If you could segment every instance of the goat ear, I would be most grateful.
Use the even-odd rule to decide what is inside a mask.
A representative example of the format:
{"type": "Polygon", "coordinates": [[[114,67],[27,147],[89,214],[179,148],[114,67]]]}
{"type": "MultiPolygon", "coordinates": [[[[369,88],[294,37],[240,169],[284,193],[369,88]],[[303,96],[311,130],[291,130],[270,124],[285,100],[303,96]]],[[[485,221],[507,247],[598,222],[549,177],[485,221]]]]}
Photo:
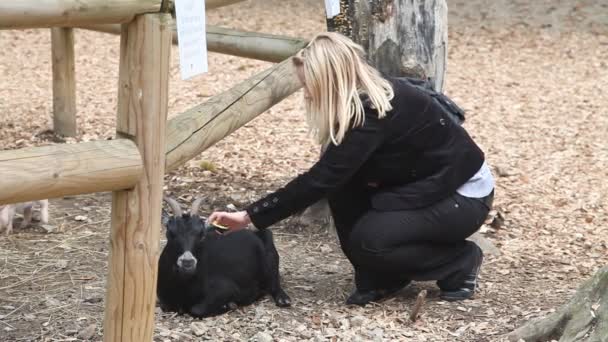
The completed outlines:
{"type": "Polygon", "coordinates": [[[167,212],[163,209],[161,215],[161,224],[166,227],[170,218],[170,217],[167,212]]]}
{"type": "Polygon", "coordinates": [[[205,217],[201,217],[201,219],[203,227],[203,239],[207,235],[210,229],[210,225],[207,222],[207,218],[205,217]]]}

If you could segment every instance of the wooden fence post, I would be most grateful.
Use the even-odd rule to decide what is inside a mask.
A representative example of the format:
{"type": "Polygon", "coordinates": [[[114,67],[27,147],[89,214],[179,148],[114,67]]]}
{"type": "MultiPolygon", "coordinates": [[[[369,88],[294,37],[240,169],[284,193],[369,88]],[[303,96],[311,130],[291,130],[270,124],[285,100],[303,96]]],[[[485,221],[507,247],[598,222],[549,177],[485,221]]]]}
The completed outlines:
{"type": "Polygon", "coordinates": [[[53,129],[55,133],[65,136],[73,137],[77,135],[76,112],[76,96],[75,73],[74,48],[74,36],[72,28],[51,28],[52,56],[53,90],[53,129]]]}
{"type": "Polygon", "coordinates": [[[131,139],[136,143],[142,156],[144,168],[143,176],[132,190],[114,192],[112,200],[111,243],[107,286],[104,337],[105,341],[119,342],[152,341],[155,311],[157,271],[160,244],[162,194],[165,159],[165,144],[171,40],[172,36],[171,15],[155,13],[137,16],[132,22],[123,25],[121,39],[117,125],[117,135],[131,139]]]}

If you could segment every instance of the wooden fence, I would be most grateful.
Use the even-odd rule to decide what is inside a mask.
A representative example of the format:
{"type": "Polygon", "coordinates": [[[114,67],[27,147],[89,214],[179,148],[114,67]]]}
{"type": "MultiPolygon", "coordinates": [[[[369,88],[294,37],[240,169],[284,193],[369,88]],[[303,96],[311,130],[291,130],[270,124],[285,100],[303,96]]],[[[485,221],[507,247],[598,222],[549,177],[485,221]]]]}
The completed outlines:
{"type": "MultiPolygon", "coordinates": [[[[158,256],[160,252],[161,212],[164,173],[183,164],[299,89],[300,85],[293,71],[289,57],[307,43],[301,39],[208,27],[207,39],[209,50],[279,63],[205,102],[182,113],[167,122],[170,56],[175,27],[171,12],[173,0],[21,0],[0,2],[0,29],[52,28],[54,127],[57,133],[74,136],[77,130],[75,117],[74,28],[87,28],[121,35],[117,121],[117,136],[115,140],[78,143],[0,151],[0,204],[106,191],[112,191],[111,243],[105,306],[104,341],[151,341],[153,336],[158,256]]],[[[243,0],[206,0],[206,7],[210,9],[238,2],[243,0]]]]}

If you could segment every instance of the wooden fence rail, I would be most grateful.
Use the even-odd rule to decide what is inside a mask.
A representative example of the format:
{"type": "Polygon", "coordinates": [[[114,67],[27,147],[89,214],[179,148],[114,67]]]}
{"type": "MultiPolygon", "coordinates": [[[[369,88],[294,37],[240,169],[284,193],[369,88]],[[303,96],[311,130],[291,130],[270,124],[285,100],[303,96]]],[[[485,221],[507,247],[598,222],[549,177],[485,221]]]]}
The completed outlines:
{"type": "MultiPolygon", "coordinates": [[[[29,148],[14,150],[0,151],[0,174],[5,175],[0,180],[0,189],[8,189],[0,192],[0,204],[97,192],[118,190],[130,188],[138,181],[142,168],[142,160],[135,145],[127,140],[120,139],[113,141],[103,141],[29,148]]],[[[299,89],[301,86],[292,68],[292,63],[289,59],[260,73],[201,104],[173,117],[167,124],[165,149],[166,159],[166,171],[177,168],[227,136],[299,89]]],[[[127,111],[130,102],[122,99],[119,104],[119,110],[127,111]]],[[[127,117],[123,116],[119,120],[119,125],[127,117]]],[[[129,86],[120,89],[131,90],[129,86]]]]}
{"type": "Polygon", "coordinates": [[[17,1],[0,1],[0,29],[47,28],[60,26],[67,27],[81,24],[110,23],[123,23],[130,22],[138,14],[160,11],[162,0],[81,0],[77,1],[55,0],[21,0],[17,1]]]}
{"type": "MultiPolygon", "coordinates": [[[[206,28],[207,33],[206,35],[207,47],[209,51],[219,53],[271,62],[280,62],[293,55],[298,51],[306,46],[307,41],[303,39],[262,33],[243,31],[214,26],[208,25],[206,28]]],[[[99,24],[97,25],[80,25],[78,28],[113,34],[120,34],[121,29],[119,24],[99,24]]],[[[173,25],[173,44],[178,43],[175,25],[173,25]]]]}
{"type": "MultiPolygon", "coordinates": [[[[99,24],[126,23],[132,21],[135,16],[139,14],[160,12],[162,5],[173,7],[174,0],[70,0],[20,0],[16,1],[4,0],[0,2],[0,29],[17,29],[63,27],[71,27],[80,25],[99,24]]],[[[245,0],[206,0],[206,9],[212,9],[240,2],[245,0]]]]}
{"type": "Polygon", "coordinates": [[[138,149],[134,143],[128,140],[120,139],[116,140],[79,143],[27,148],[16,150],[0,151],[0,197],[0,204],[14,203],[25,201],[88,193],[126,189],[133,187],[139,179],[142,173],[142,161],[138,149]]]}
{"type": "Polygon", "coordinates": [[[167,171],[178,167],[210,147],[299,89],[301,85],[293,69],[291,58],[256,75],[226,91],[213,97],[205,103],[194,107],[172,118],[169,122],[167,130],[166,165],[167,171]]]}

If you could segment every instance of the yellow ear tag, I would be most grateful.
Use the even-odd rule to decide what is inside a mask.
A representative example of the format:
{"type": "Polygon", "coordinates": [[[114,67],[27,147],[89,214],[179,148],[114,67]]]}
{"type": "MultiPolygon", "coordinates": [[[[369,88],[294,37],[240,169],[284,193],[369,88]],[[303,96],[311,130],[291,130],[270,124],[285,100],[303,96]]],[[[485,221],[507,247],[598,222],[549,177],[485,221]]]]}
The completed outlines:
{"type": "Polygon", "coordinates": [[[213,226],[219,229],[224,230],[229,230],[229,228],[218,224],[219,223],[213,222],[213,224],[212,222],[213,226]]]}

